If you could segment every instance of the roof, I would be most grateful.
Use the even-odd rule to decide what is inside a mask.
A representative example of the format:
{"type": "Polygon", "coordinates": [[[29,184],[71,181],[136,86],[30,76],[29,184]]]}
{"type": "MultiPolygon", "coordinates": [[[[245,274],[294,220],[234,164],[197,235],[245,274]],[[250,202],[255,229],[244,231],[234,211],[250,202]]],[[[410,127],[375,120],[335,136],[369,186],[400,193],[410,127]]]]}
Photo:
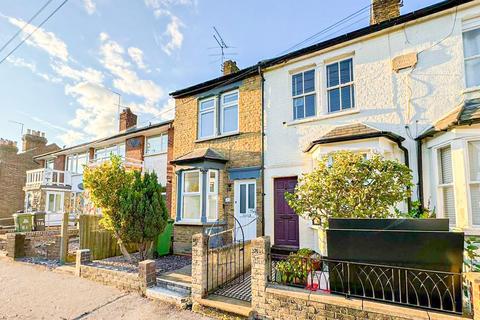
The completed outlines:
{"type": "Polygon", "coordinates": [[[373,138],[384,137],[393,141],[397,143],[400,143],[406,139],[392,132],[388,131],[382,131],[371,127],[361,123],[357,123],[348,125],[340,126],[333,129],[320,138],[316,140],[312,141],[305,151],[305,152],[309,152],[314,146],[322,144],[334,143],[348,141],[356,140],[373,138]]]}
{"type": "Polygon", "coordinates": [[[427,137],[434,135],[436,133],[443,131],[447,131],[454,127],[464,125],[469,125],[477,123],[480,123],[480,98],[465,101],[462,105],[457,107],[448,114],[442,118],[435,122],[436,123],[415,140],[420,140],[427,137]]]}
{"type": "Polygon", "coordinates": [[[188,163],[202,161],[211,161],[225,163],[229,161],[222,154],[215,150],[210,148],[200,148],[202,149],[197,149],[190,152],[184,155],[179,157],[171,162],[175,164],[188,163]]]}
{"type": "Polygon", "coordinates": [[[66,151],[73,149],[83,147],[95,143],[105,142],[106,141],[111,140],[132,134],[139,133],[164,126],[173,123],[173,120],[164,121],[157,123],[142,127],[133,127],[126,130],[122,132],[115,134],[111,136],[95,140],[80,144],[54,151],[42,154],[35,156],[35,158],[38,158],[66,151]]]}
{"type": "Polygon", "coordinates": [[[349,41],[368,35],[385,30],[389,28],[450,9],[460,5],[475,1],[476,0],[446,0],[423,8],[380,23],[368,26],[315,44],[277,57],[261,61],[257,64],[240,70],[234,73],[209,80],[205,82],[190,86],[170,93],[173,98],[179,98],[194,94],[246,78],[257,72],[259,67],[265,68],[273,66],[301,56],[306,55],[321,50],[349,41]]]}

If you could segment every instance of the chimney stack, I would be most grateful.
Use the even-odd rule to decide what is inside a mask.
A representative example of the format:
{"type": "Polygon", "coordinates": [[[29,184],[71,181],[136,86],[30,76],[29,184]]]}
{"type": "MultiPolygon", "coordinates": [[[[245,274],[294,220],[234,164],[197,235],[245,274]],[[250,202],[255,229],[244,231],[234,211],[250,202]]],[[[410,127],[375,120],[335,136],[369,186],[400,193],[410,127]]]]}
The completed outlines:
{"type": "Polygon", "coordinates": [[[371,10],[370,25],[374,25],[397,17],[400,15],[400,7],[403,6],[403,0],[372,0],[371,10]]]}
{"type": "Polygon", "coordinates": [[[124,109],[120,115],[119,120],[119,131],[121,132],[136,126],[137,124],[137,115],[131,112],[130,107],[129,109],[128,107],[124,109]]]}
{"type": "Polygon", "coordinates": [[[40,148],[46,146],[47,143],[47,139],[45,138],[45,134],[44,132],[28,129],[27,128],[27,133],[22,136],[22,152],[25,152],[33,149],[40,148]]]}
{"type": "Polygon", "coordinates": [[[222,67],[223,75],[227,75],[233,73],[234,73],[240,70],[237,65],[235,61],[231,60],[228,60],[224,62],[222,67]]]}

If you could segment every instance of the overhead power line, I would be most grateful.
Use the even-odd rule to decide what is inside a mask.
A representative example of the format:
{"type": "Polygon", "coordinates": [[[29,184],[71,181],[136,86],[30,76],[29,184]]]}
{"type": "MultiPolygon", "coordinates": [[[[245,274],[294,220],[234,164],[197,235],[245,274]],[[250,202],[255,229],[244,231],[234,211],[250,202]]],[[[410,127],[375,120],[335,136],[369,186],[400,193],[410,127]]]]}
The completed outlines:
{"type": "Polygon", "coordinates": [[[34,30],[30,33],[16,46],[1,60],[0,59],[0,64],[2,64],[11,55],[22,45],[40,28],[57,12],[70,0],[64,0],[59,6],[42,21],[34,30]]]}
{"type": "Polygon", "coordinates": [[[25,23],[25,25],[16,32],[0,49],[0,53],[1,52],[19,35],[35,18],[54,0],[49,0],[25,23]]]}

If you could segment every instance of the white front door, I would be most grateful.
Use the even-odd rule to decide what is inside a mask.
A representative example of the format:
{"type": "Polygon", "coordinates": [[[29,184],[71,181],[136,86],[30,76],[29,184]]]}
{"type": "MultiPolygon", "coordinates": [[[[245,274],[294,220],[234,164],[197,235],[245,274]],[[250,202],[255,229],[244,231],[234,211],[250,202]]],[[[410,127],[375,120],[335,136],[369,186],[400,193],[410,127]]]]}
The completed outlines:
{"type": "Polygon", "coordinates": [[[56,226],[61,225],[63,217],[64,207],[64,192],[56,192],[50,191],[52,192],[47,192],[46,197],[46,209],[45,226],[56,226]]]}
{"type": "Polygon", "coordinates": [[[243,240],[246,241],[256,238],[257,216],[256,185],[256,180],[235,180],[234,185],[234,212],[236,220],[235,225],[235,236],[237,241],[242,241],[242,229],[243,231],[243,240]]]}

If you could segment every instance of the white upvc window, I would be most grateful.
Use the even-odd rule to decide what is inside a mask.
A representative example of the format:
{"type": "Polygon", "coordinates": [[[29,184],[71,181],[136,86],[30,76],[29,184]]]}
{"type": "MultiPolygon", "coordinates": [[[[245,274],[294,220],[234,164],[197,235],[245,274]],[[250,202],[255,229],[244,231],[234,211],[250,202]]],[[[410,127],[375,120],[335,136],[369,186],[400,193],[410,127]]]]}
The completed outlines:
{"type": "Polygon", "coordinates": [[[351,109],[355,107],[354,90],[353,58],[349,58],[326,65],[326,87],[327,95],[328,113],[331,113],[343,111],[351,109]]]}
{"type": "Polygon", "coordinates": [[[106,147],[96,148],[94,154],[94,159],[97,161],[102,161],[109,160],[112,154],[113,155],[117,155],[121,157],[123,159],[125,159],[126,150],[125,148],[125,144],[123,143],[119,143],[121,144],[117,144],[106,147]]]}
{"type": "Polygon", "coordinates": [[[239,116],[238,107],[239,97],[239,93],[237,89],[235,91],[222,94],[220,98],[221,101],[220,106],[221,112],[220,110],[221,116],[221,134],[225,134],[234,133],[238,132],[239,124],[238,120],[239,116]]]}
{"type": "Polygon", "coordinates": [[[476,226],[480,226],[480,140],[475,141],[468,141],[468,165],[469,169],[468,178],[468,183],[470,198],[470,204],[472,221],[472,225],[476,226]]]}
{"type": "Polygon", "coordinates": [[[181,212],[182,216],[182,220],[187,221],[200,221],[201,217],[202,205],[202,197],[201,193],[202,177],[202,173],[198,170],[184,171],[182,175],[181,212]]]}
{"type": "Polygon", "coordinates": [[[156,154],[163,153],[167,152],[168,146],[168,134],[165,133],[157,136],[148,137],[146,138],[145,151],[145,155],[151,155],[156,154]]]}
{"type": "Polygon", "coordinates": [[[292,92],[293,114],[293,119],[296,120],[311,117],[316,115],[316,105],[315,82],[315,69],[306,71],[291,75],[293,76],[291,78],[292,92]]]}
{"type": "Polygon", "coordinates": [[[208,178],[207,193],[207,201],[206,205],[207,213],[207,221],[214,221],[218,219],[218,183],[219,185],[218,178],[218,170],[209,170],[207,174],[208,178]]]}
{"type": "Polygon", "coordinates": [[[75,154],[67,156],[66,167],[66,171],[69,171],[76,174],[82,174],[83,172],[84,166],[88,164],[88,160],[89,156],[88,153],[83,153],[79,154],[75,154]]]}
{"type": "Polygon", "coordinates": [[[442,148],[438,149],[438,198],[440,201],[441,209],[441,213],[444,218],[448,218],[450,225],[456,225],[455,197],[454,190],[453,177],[452,154],[450,145],[442,148]]]}
{"type": "Polygon", "coordinates": [[[463,33],[464,63],[465,67],[465,80],[467,88],[473,87],[480,86],[480,29],[477,25],[474,29],[465,30],[463,33]]]}
{"type": "Polygon", "coordinates": [[[198,137],[201,139],[214,137],[216,134],[216,97],[205,99],[199,102],[198,129],[198,137]]]}
{"type": "Polygon", "coordinates": [[[54,159],[49,159],[51,160],[46,160],[45,163],[45,168],[50,169],[52,169],[53,171],[54,167],[54,159]]]}
{"type": "Polygon", "coordinates": [[[64,204],[63,201],[63,192],[47,192],[46,195],[46,212],[49,213],[63,213],[64,204]]]}

